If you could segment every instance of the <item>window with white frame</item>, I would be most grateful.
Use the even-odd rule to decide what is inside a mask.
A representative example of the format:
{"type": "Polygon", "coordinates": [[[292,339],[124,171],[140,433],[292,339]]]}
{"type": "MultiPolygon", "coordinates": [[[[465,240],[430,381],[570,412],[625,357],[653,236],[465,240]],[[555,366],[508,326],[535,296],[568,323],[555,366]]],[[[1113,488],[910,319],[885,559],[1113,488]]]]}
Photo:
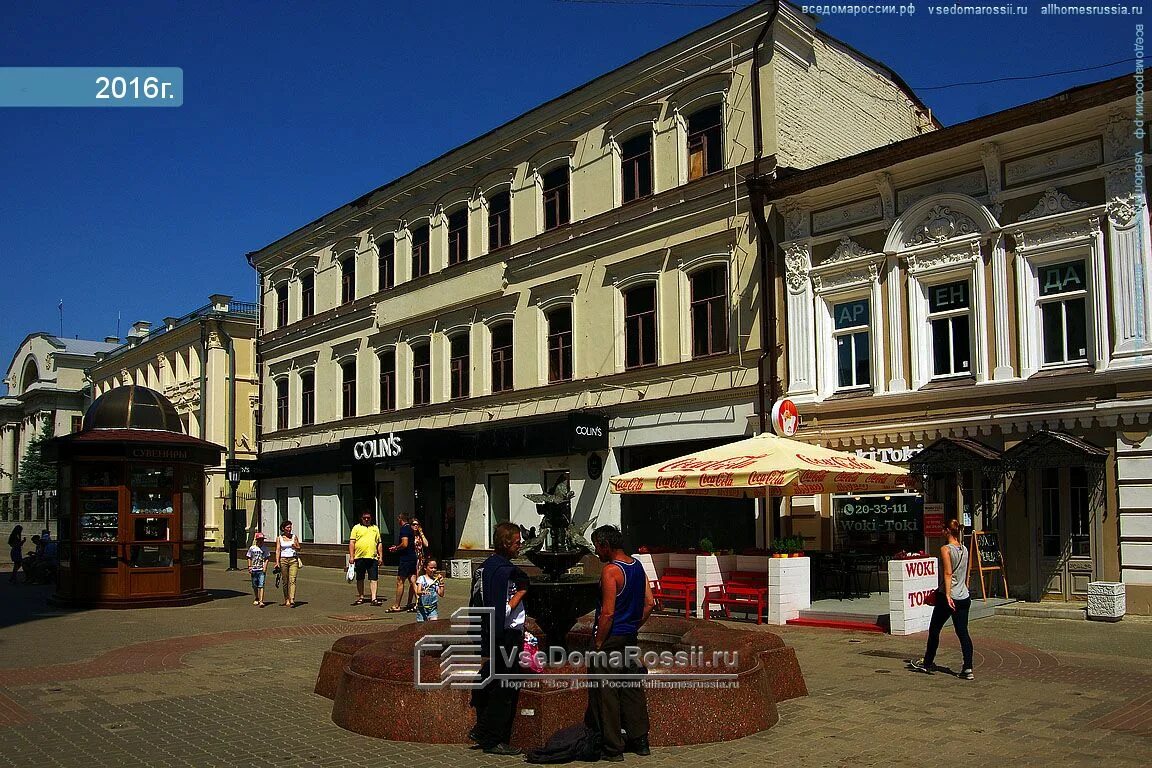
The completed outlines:
{"type": "Polygon", "coordinates": [[[727,267],[722,264],[698,270],[689,277],[690,293],[691,339],[692,357],[697,358],[729,352],[728,325],[728,286],[727,267]]]}
{"type": "Polygon", "coordinates": [[[620,143],[622,201],[626,203],[651,195],[653,191],[652,146],[652,132],[648,130],[620,143]]]}
{"type": "Polygon", "coordinates": [[[570,167],[565,163],[543,174],[541,178],[543,199],[544,229],[550,230],[568,223],[570,219],[570,167]]]}
{"type": "Polygon", "coordinates": [[[301,274],[300,280],[301,292],[301,317],[306,318],[311,317],[315,312],[315,271],[308,271],[301,274]]]}
{"type": "Polygon", "coordinates": [[[396,410],[396,359],[395,350],[389,349],[380,352],[378,357],[379,363],[379,385],[380,407],[381,412],[396,410]]]}
{"type": "Polygon", "coordinates": [[[289,324],[289,287],[287,281],[285,281],[276,286],[276,328],[283,328],[289,324]]]}
{"type": "Polygon", "coordinates": [[[412,279],[428,275],[430,270],[430,234],[429,225],[425,224],[411,229],[411,275],[412,279]]]}
{"type": "Polygon", "coordinates": [[[573,376],[572,319],[572,309],[570,305],[563,305],[550,310],[546,313],[547,335],[548,375],[547,379],[549,383],[571,380],[573,376]]]}
{"type": "Polygon", "coordinates": [[[487,221],[488,225],[489,251],[493,251],[511,244],[511,219],[510,192],[507,190],[493,195],[489,200],[487,221]]]}
{"type": "Polygon", "coordinates": [[[286,429],[289,425],[289,382],[287,377],[282,377],[275,380],[276,398],[276,429],[286,429]]]}
{"type": "Polygon", "coordinates": [[[1040,266],[1037,270],[1039,293],[1038,301],[1041,314],[1043,361],[1044,365],[1057,365],[1086,361],[1088,357],[1088,332],[1087,303],[1088,293],[1087,266],[1085,260],[1076,260],[1040,266]]]}
{"type": "Polygon", "coordinates": [[[430,346],[428,342],[412,346],[412,368],[413,406],[427,406],[431,401],[431,363],[430,346]]]}
{"type": "Polygon", "coordinates": [[[301,424],[307,426],[315,423],[315,374],[311,371],[305,371],[300,373],[301,419],[301,424]]]}
{"type": "Polygon", "coordinates": [[[389,236],[376,241],[378,252],[377,262],[378,290],[385,290],[395,287],[395,239],[389,236]]]}
{"type": "Polygon", "coordinates": [[[356,404],[357,392],[356,386],[357,382],[356,360],[352,359],[341,363],[342,395],[342,414],[344,418],[351,418],[357,416],[357,408],[356,404]]]}
{"type": "Polygon", "coordinates": [[[971,360],[972,353],[971,334],[971,296],[969,280],[963,280],[927,287],[928,317],[931,333],[933,377],[945,377],[972,374],[971,360]]]}
{"type": "Polygon", "coordinates": [[[448,256],[448,266],[464,263],[468,258],[468,222],[469,212],[467,204],[447,214],[448,256]]]}
{"type": "Polygon", "coordinates": [[[491,330],[491,369],[492,383],[491,388],[493,393],[508,391],[513,388],[513,323],[509,321],[493,326],[491,330]]]}
{"type": "Polygon", "coordinates": [[[449,361],[450,399],[458,399],[468,397],[470,393],[470,336],[466,331],[454,335],[449,338],[449,361]]]}
{"type": "Polygon", "coordinates": [[[341,303],[344,304],[354,301],[356,297],[356,255],[352,254],[341,260],[341,303]]]}
{"type": "Polygon", "coordinates": [[[657,363],[656,290],[656,282],[640,285],[623,292],[625,333],[625,368],[629,369],[653,365],[657,363]]]}
{"type": "Polygon", "coordinates": [[[833,336],[836,352],[837,388],[841,390],[868,387],[871,383],[870,300],[865,298],[832,305],[834,326],[833,336]]]}

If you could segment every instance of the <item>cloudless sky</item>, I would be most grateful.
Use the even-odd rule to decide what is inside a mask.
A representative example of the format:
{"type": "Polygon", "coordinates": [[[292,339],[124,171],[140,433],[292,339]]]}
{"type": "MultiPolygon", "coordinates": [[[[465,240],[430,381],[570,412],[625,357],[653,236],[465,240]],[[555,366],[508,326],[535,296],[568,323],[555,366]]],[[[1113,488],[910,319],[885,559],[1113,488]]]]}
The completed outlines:
{"type": "MultiPolygon", "coordinates": [[[[7,1],[0,27],[0,66],[175,66],[185,71],[182,108],[0,108],[0,367],[4,372],[23,337],[32,332],[60,333],[59,301],[63,300],[63,335],[97,340],[126,332],[134,320],[160,321],[204,305],[213,292],[253,300],[257,281],[244,256],[463,143],[591,79],[738,10],[744,3],[715,0],[315,0],[36,2],[7,1]]],[[[820,28],[897,71],[946,126],[1134,70],[1135,16],[1043,16],[1041,0],[1024,0],[1028,15],[930,16],[926,0],[916,0],[914,17],[824,15],[820,28]],[[1052,77],[1004,82],[1008,79],[1119,62],[1115,66],[1052,77]],[[995,84],[934,89],[930,86],[988,80],[995,84]]]]}

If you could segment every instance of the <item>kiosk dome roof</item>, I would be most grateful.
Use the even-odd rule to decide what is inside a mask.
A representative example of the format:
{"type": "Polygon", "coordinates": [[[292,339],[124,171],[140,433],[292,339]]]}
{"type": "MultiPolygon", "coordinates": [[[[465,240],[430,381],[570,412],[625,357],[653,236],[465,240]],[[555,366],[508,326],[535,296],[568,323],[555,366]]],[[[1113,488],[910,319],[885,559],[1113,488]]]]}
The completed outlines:
{"type": "Polygon", "coordinates": [[[184,433],[183,425],[175,408],[169,400],[155,390],[135,385],[125,385],[109,391],[95,400],[85,413],[83,420],[83,430],[102,429],[142,429],[184,433]]]}

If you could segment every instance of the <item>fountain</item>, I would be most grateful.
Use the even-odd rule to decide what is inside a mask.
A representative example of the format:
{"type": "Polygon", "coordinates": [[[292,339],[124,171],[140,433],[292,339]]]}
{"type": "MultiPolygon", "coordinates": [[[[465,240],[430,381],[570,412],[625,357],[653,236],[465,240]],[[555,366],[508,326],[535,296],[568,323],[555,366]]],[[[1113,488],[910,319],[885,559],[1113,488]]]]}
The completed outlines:
{"type": "Polygon", "coordinates": [[[524,495],[536,504],[543,519],[539,535],[526,541],[520,554],[542,570],[542,574],[532,578],[525,600],[527,613],[535,620],[544,634],[542,648],[557,646],[567,648],[567,636],[579,617],[594,609],[598,603],[599,585],[596,578],[567,573],[585,556],[595,550],[583,535],[589,524],[574,526],[571,519],[570,500],[575,494],[569,490],[567,479],[561,479],[546,493],[524,495]]]}

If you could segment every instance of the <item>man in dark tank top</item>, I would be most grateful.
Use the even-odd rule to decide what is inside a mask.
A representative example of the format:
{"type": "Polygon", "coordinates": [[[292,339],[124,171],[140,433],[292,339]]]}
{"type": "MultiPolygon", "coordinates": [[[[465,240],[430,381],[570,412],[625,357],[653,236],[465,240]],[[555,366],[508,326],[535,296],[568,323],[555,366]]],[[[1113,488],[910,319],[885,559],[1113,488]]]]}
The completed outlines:
{"type": "Polygon", "coordinates": [[[639,678],[624,676],[644,674],[644,666],[624,658],[614,661],[611,657],[614,650],[622,657],[629,646],[637,646],[638,631],[650,614],[655,602],[642,564],[625,553],[621,531],[607,524],[596,529],[590,537],[597,555],[605,565],[600,576],[601,598],[596,614],[595,650],[607,653],[608,658],[593,656],[588,668],[594,684],[590,688],[585,723],[600,734],[602,745],[602,760],[621,761],[626,750],[643,756],[650,753],[648,740],[649,724],[646,697],[639,678]]]}

